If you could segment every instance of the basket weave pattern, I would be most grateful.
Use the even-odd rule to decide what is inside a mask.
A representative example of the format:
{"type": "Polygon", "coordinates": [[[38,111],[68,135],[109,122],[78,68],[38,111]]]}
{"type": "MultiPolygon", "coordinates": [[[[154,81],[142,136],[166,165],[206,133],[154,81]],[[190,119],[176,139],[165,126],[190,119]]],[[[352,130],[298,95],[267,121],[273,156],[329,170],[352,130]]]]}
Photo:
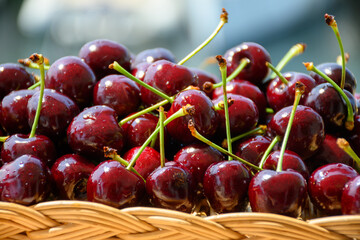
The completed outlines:
{"type": "Polygon", "coordinates": [[[360,215],[352,216],[341,216],[320,218],[308,221],[304,221],[275,214],[261,213],[233,213],[217,215],[204,218],[180,212],[150,207],[137,207],[122,209],[116,209],[102,204],[78,201],[50,201],[27,207],[12,203],[0,202],[0,239],[39,239],[56,240],[77,239],[98,240],[102,239],[153,240],[165,239],[169,240],[232,239],[249,239],[253,240],[272,239],[308,239],[313,240],[336,239],[360,239],[360,215]]]}

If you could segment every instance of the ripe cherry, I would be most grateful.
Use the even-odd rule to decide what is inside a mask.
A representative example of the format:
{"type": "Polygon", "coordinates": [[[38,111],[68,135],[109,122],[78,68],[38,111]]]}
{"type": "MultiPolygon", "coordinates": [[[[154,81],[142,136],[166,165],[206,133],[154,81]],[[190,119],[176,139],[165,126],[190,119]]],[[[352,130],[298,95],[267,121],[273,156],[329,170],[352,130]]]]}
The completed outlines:
{"type": "Polygon", "coordinates": [[[357,176],[346,183],[342,194],[341,201],[341,206],[342,214],[346,215],[347,214],[360,214],[360,176],[357,176]]]}
{"type": "Polygon", "coordinates": [[[167,61],[175,63],[175,57],[171,51],[167,49],[163,48],[155,48],[151,49],[148,49],[138,53],[135,57],[132,63],[132,66],[137,66],[138,64],[146,62],[146,63],[150,63],[150,64],[159,60],[167,60],[167,61]]]}

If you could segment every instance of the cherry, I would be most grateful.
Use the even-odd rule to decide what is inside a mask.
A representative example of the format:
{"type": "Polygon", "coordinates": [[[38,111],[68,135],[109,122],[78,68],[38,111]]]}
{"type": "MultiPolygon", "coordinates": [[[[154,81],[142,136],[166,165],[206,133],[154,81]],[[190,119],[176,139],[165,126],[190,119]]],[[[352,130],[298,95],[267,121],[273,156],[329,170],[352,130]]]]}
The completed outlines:
{"type": "Polygon", "coordinates": [[[25,205],[31,205],[45,200],[49,195],[51,187],[51,182],[49,170],[43,162],[38,158],[34,156],[26,154],[17,158],[13,161],[1,167],[0,172],[0,200],[3,201],[12,202],[25,205]]]}
{"type": "Polygon", "coordinates": [[[266,62],[271,62],[269,54],[265,48],[258,44],[253,42],[245,42],[228,50],[227,50],[224,56],[227,62],[227,72],[229,76],[236,68],[239,64],[242,58],[247,58],[250,60],[250,64],[247,65],[246,68],[237,75],[236,79],[247,80],[255,84],[255,85],[259,85],[267,75],[269,71],[268,67],[266,66],[266,62]]]}
{"type": "Polygon", "coordinates": [[[34,79],[32,75],[27,72],[24,68],[16,64],[10,63],[3,63],[5,64],[0,64],[0,99],[1,99],[12,91],[14,90],[25,89],[29,87],[34,83],[34,79]]]}
{"type": "Polygon", "coordinates": [[[95,74],[98,81],[105,76],[108,75],[118,73],[108,67],[108,66],[116,60],[121,66],[127,70],[130,70],[130,65],[131,55],[129,50],[123,45],[113,41],[105,39],[96,39],[98,40],[91,41],[87,43],[82,46],[79,53],[79,57],[83,59],[86,64],[88,64],[95,74]]]}
{"type": "Polygon", "coordinates": [[[53,89],[61,93],[66,95],[73,100],[81,109],[91,104],[93,88],[96,81],[96,77],[91,68],[78,57],[72,56],[66,56],[57,60],[51,65],[46,74],[45,83],[45,87],[53,89]]]}
{"type": "Polygon", "coordinates": [[[190,212],[193,207],[194,203],[195,192],[192,187],[193,185],[192,181],[191,176],[186,170],[180,167],[173,164],[162,166],[155,170],[147,177],[146,182],[146,190],[151,202],[153,206],[157,207],[161,207],[169,209],[176,210],[184,212],[190,212]]]}
{"type": "Polygon", "coordinates": [[[193,105],[195,110],[194,116],[187,115],[181,118],[178,118],[171,122],[167,126],[167,131],[173,138],[179,142],[184,143],[190,143],[195,140],[188,128],[188,122],[190,118],[194,120],[195,127],[199,132],[202,135],[209,137],[215,134],[218,126],[218,116],[217,112],[213,108],[213,104],[211,100],[207,97],[205,93],[199,90],[194,90],[190,89],[182,92],[177,95],[168,112],[167,117],[171,116],[174,113],[180,109],[188,104],[193,105]]]}
{"type": "Polygon", "coordinates": [[[95,85],[93,93],[93,101],[94,105],[106,105],[114,109],[118,116],[125,116],[136,111],[140,105],[141,100],[140,97],[140,90],[136,83],[122,75],[114,74],[113,75],[109,75],[103,78],[95,85]]]}
{"type": "Polygon", "coordinates": [[[195,143],[182,147],[175,155],[173,161],[177,163],[184,168],[188,170],[194,182],[198,187],[202,187],[203,182],[203,178],[206,170],[211,164],[223,161],[224,157],[219,151],[205,144],[201,143],[195,143]]]}
{"type": "Polygon", "coordinates": [[[356,115],[354,118],[354,126],[353,130],[352,130],[346,134],[346,137],[349,142],[351,146],[354,150],[357,155],[360,155],[360,115],[356,115]]]}
{"type": "Polygon", "coordinates": [[[30,132],[30,127],[28,123],[27,110],[27,105],[28,101],[36,91],[32,90],[22,89],[24,90],[19,90],[10,92],[9,94],[5,96],[1,102],[0,109],[0,113],[1,117],[0,118],[1,124],[5,131],[10,134],[19,133],[26,133],[30,132]]]}
{"type": "Polygon", "coordinates": [[[292,105],[294,101],[295,89],[296,82],[300,82],[304,84],[306,88],[304,93],[301,98],[300,104],[304,104],[309,93],[316,85],[315,80],[307,74],[295,72],[289,72],[282,75],[287,81],[286,83],[282,82],[279,77],[274,78],[269,84],[266,91],[266,94],[269,106],[276,112],[284,107],[292,105]]]}
{"type": "Polygon", "coordinates": [[[243,141],[239,141],[234,145],[234,149],[233,150],[235,154],[236,155],[253,164],[258,165],[263,155],[267,149],[271,142],[271,140],[269,137],[260,135],[256,135],[243,141]]]}
{"type": "Polygon", "coordinates": [[[217,213],[234,212],[244,210],[245,203],[245,199],[247,195],[248,187],[250,182],[251,176],[249,169],[242,163],[233,160],[231,161],[224,161],[213,164],[209,166],[205,173],[203,183],[204,189],[204,193],[209,202],[211,206],[217,213]]]}
{"type": "Polygon", "coordinates": [[[344,189],[342,193],[341,202],[341,206],[342,214],[346,215],[347,214],[360,214],[360,176],[358,176],[346,182],[344,189]]]}
{"type": "MultiPolygon", "coordinates": [[[[323,63],[316,66],[318,69],[329,77],[337,84],[340,86],[341,81],[342,67],[342,66],[336,63],[332,63],[331,62],[327,63],[323,63]]],[[[345,89],[351,93],[354,93],[356,89],[356,81],[355,77],[350,71],[347,67],[346,69],[345,76],[345,82],[344,89],[345,89]]],[[[311,71],[310,76],[313,77],[317,84],[326,83],[326,80],[319,75],[319,74],[312,72],[311,71]]]]}
{"type": "Polygon", "coordinates": [[[201,90],[206,92],[206,93],[211,99],[212,95],[212,90],[210,91],[206,91],[204,89],[204,84],[207,83],[215,84],[220,82],[220,81],[215,75],[208,72],[204,70],[197,68],[191,68],[191,72],[192,70],[198,77],[198,85],[197,85],[200,89],[201,90]]]}
{"type": "Polygon", "coordinates": [[[57,159],[51,168],[51,173],[60,195],[62,199],[79,200],[87,200],[87,191],[86,193],[87,182],[90,175],[95,167],[95,165],[83,157],[79,155],[75,154],[66,154],[57,159]]]}
{"type": "MultiPolygon", "coordinates": [[[[308,169],[304,162],[300,157],[298,154],[289,150],[285,150],[283,158],[282,169],[285,170],[291,169],[295,171],[300,173],[306,180],[308,179],[310,174],[309,173],[308,169]]],[[[266,169],[276,170],[277,168],[278,162],[280,155],[280,151],[273,151],[265,160],[263,168],[266,169]]]]}
{"type": "Polygon", "coordinates": [[[132,63],[132,65],[136,67],[138,64],[146,62],[147,63],[151,63],[155,62],[159,60],[167,60],[167,61],[175,63],[175,57],[171,51],[167,49],[163,48],[155,48],[151,49],[148,49],[138,53],[135,57],[132,63]]]}
{"type": "MultiPolygon", "coordinates": [[[[166,60],[160,60],[155,62],[148,67],[146,71],[145,76],[143,81],[147,84],[161,91],[169,96],[172,96],[178,93],[182,90],[191,85],[196,86],[198,82],[197,77],[191,70],[183,66],[175,64],[166,60]]],[[[141,98],[143,103],[148,106],[155,104],[163,100],[161,97],[141,85],[140,89],[141,91],[141,98]]]]}
{"type": "Polygon", "coordinates": [[[295,217],[298,217],[304,207],[307,196],[307,183],[303,176],[299,173],[293,170],[288,170],[279,172],[272,170],[263,170],[256,174],[250,181],[248,194],[251,207],[253,212],[264,212],[273,213],[295,217]]]}
{"type": "Polygon", "coordinates": [[[103,148],[106,146],[114,149],[120,152],[123,147],[123,130],[118,124],[116,112],[112,108],[101,105],[97,105],[86,109],[85,109],[74,118],[67,129],[67,136],[69,145],[74,152],[82,155],[87,156],[91,159],[95,158],[98,161],[103,159],[103,148]]]}
{"type": "MultiPolygon", "coordinates": [[[[66,130],[68,126],[74,117],[79,113],[79,109],[77,105],[70,98],[63,94],[51,89],[45,89],[44,94],[42,100],[42,104],[40,112],[40,116],[36,131],[37,133],[48,136],[52,139],[56,140],[66,135],[66,130]]],[[[38,90],[28,101],[27,107],[27,111],[28,121],[29,125],[33,125],[40,96],[40,92],[38,90]]]]}
{"type": "Polygon", "coordinates": [[[89,178],[87,184],[87,195],[88,201],[101,203],[117,208],[123,208],[132,206],[136,205],[143,195],[144,191],[144,182],[137,176],[133,173],[124,168],[118,161],[109,160],[101,163],[94,169],[89,178]]]}
{"type": "Polygon", "coordinates": [[[324,213],[330,215],[336,215],[341,214],[341,198],[344,187],[347,182],[352,179],[359,175],[353,168],[347,165],[340,163],[331,163],[323,166],[315,170],[311,175],[309,179],[308,191],[312,202],[316,207],[324,213]]]}
{"type": "MultiPolygon", "coordinates": [[[[308,158],[316,152],[319,148],[325,137],[324,123],[321,116],[316,112],[312,108],[301,105],[299,105],[296,110],[294,120],[287,145],[287,149],[291,150],[300,155],[300,157],[304,160],[308,158]]],[[[292,108],[293,107],[289,106],[282,109],[276,113],[270,121],[268,125],[268,132],[270,136],[284,136],[285,131],[287,124],[289,120],[290,114],[292,108]]]]}
{"type": "Polygon", "coordinates": [[[8,163],[13,161],[17,158],[23,155],[28,154],[38,158],[48,166],[50,167],[56,159],[56,149],[54,144],[47,136],[43,135],[36,135],[33,137],[29,138],[29,134],[15,134],[8,137],[5,141],[2,146],[1,155],[1,161],[4,163],[8,163]]]}
{"type": "MultiPolygon", "coordinates": [[[[228,94],[227,97],[231,99],[232,103],[228,110],[229,112],[229,118],[231,133],[232,136],[235,136],[248,130],[253,128],[257,125],[259,118],[259,113],[257,108],[254,102],[250,99],[246,97],[239,95],[232,94],[228,94]]],[[[216,110],[219,116],[219,120],[220,124],[219,123],[218,133],[224,137],[226,132],[225,121],[225,110],[216,110]]],[[[214,105],[218,104],[223,101],[223,96],[221,96],[213,100],[214,105]]]]}
{"type": "MultiPolygon", "coordinates": [[[[143,81],[145,76],[145,73],[147,69],[150,65],[152,63],[145,62],[143,62],[136,65],[137,66],[132,67],[131,74],[140,80],[143,81]]],[[[141,86],[137,84],[139,87],[141,86]]]]}
{"type": "MultiPolygon", "coordinates": [[[[145,148],[141,153],[135,164],[134,169],[145,179],[158,167],[160,166],[160,153],[154,149],[150,147],[145,147],[145,148]]],[[[139,147],[134,147],[129,150],[125,153],[123,157],[126,161],[131,162],[132,158],[136,155],[141,147],[142,146],[137,146],[139,147]]]]}

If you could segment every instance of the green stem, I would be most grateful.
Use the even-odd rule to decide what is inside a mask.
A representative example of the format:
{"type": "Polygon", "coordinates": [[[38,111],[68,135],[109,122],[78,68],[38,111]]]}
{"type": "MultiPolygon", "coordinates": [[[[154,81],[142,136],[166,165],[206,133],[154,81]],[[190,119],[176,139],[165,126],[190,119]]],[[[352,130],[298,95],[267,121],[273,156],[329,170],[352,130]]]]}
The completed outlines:
{"type": "Polygon", "coordinates": [[[32,90],[40,86],[41,85],[41,81],[34,83],[33,85],[28,88],[28,90],[32,90]]]}
{"type": "Polygon", "coordinates": [[[283,171],[282,170],[283,160],[286,147],[290,134],[290,133],[295,115],[297,107],[300,101],[300,100],[305,88],[305,85],[302,84],[298,82],[296,84],[295,98],[291,113],[290,114],[289,119],[285,133],[283,139],[281,148],[277,167],[276,171],[279,172],[283,171]]]}
{"type": "Polygon", "coordinates": [[[280,141],[280,136],[277,135],[271,142],[270,144],[264,153],[260,161],[259,166],[260,168],[264,168],[263,167],[267,158],[273,149],[276,144],[280,141]]]}
{"type": "MultiPolygon", "coordinates": [[[[159,125],[147,139],[143,144],[138,151],[136,155],[134,155],[130,163],[127,168],[128,169],[132,168],[135,165],[136,161],[139,157],[143,151],[150,143],[154,137],[158,134],[160,130],[160,126],[159,125]]],[[[187,109],[185,108],[187,107],[183,107],[173,114],[163,122],[164,126],[165,126],[170,122],[177,118],[190,114],[191,110],[187,109]]],[[[189,107],[193,109],[193,107],[191,106],[187,106],[188,109],[189,107]]]]}
{"type": "Polygon", "coordinates": [[[0,142],[5,142],[6,140],[7,138],[8,140],[9,136],[1,136],[0,138],[0,142]]]}
{"type": "Polygon", "coordinates": [[[325,74],[315,67],[312,62],[306,62],[308,63],[304,63],[308,71],[312,71],[316,73],[326,80],[329,83],[333,86],[342,97],[345,101],[347,106],[347,118],[345,123],[345,127],[346,129],[351,131],[354,127],[354,115],[352,106],[347,96],[344,92],[342,88],[341,88],[330,78],[325,74]]]}
{"type": "MultiPolygon", "coordinates": [[[[40,68],[39,64],[33,62],[28,58],[24,59],[19,59],[18,62],[26,67],[34,69],[40,69],[40,68]]],[[[50,65],[48,65],[44,64],[44,69],[47,70],[50,68],[50,65]]]]}
{"type": "MultiPolygon", "coordinates": [[[[306,44],[302,43],[298,43],[290,48],[290,49],[284,56],[277,65],[276,67],[277,71],[281,71],[291,59],[303,53],[306,47],[306,44]]],[[[276,77],[276,73],[274,72],[270,75],[270,79],[272,79],[276,77]]]]}
{"type": "MultiPolygon", "coordinates": [[[[157,136],[155,136],[152,140],[150,144],[150,147],[155,148],[156,143],[157,139],[157,136]]],[[[160,117],[159,119],[155,128],[155,129],[159,127],[160,125],[160,117]]]]}
{"type": "Polygon", "coordinates": [[[119,72],[128,78],[134,81],[140,85],[144,87],[155,94],[167,100],[171,103],[173,102],[173,98],[172,98],[164,93],[153,87],[140,80],[135,77],[121,66],[115,61],[113,64],[110,64],[109,68],[113,69],[119,72]]]}
{"type": "Polygon", "coordinates": [[[136,113],[129,116],[123,119],[119,122],[120,127],[129,121],[134,119],[142,115],[150,112],[162,106],[163,106],[170,102],[168,100],[164,100],[160,102],[147,108],[137,112],[136,113]]]}
{"type": "Polygon", "coordinates": [[[267,62],[266,63],[266,64],[279,78],[283,84],[288,85],[288,80],[283,77],[283,76],[271,63],[267,62]]]}
{"type": "Polygon", "coordinates": [[[164,167],[165,165],[165,155],[164,138],[164,119],[165,121],[164,109],[165,108],[161,107],[159,109],[159,114],[160,132],[160,159],[161,167],[164,167]]]}
{"type": "Polygon", "coordinates": [[[42,102],[44,93],[45,83],[45,77],[44,60],[43,56],[40,54],[37,55],[40,74],[40,88],[38,104],[36,112],[29,137],[30,138],[34,137],[35,135],[37,126],[39,121],[41,109],[42,109],[42,102]]]}
{"type": "Polygon", "coordinates": [[[178,65],[182,65],[197,53],[209,43],[218,33],[224,25],[228,20],[227,12],[226,12],[224,8],[220,17],[220,21],[214,32],[201,44],[194,50],[185,57],[180,61],[179,60],[178,65]]]}
{"type": "Polygon", "coordinates": [[[265,133],[267,127],[265,126],[267,125],[261,125],[249,131],[241,134],[237,136],[232,138],[231,141],[232,142],[234,142],[249,136],[255,134],[261,134],[265,133]]]}
{"type": "Polygon", "coordinates": [[[267,114],[271,114],[275,113],[273,109],[271,108],[267,108],[265,109],[267,114]]]}
{"type": "Polygon", "coordinates": [[[354,161],[354,165],[353,167],[358,170],[360,169],[360,159],[358,155],[357,155],[351,147],[349,143],[343,138],[338,138],[336,142],[338,146],[348,154],[354,161]]]}
{"type": "Polygon", "coordinates": [[[230,156],[234,159],[243,163],[251,167],[256,170],[260,171],[263,170],[263,169],[243,159],[232,153],[231,153],[223,148],[207,139],[203,136],[195,129],[194,124],[190,119],[188,126],[191,132],[192,136],[214,148],[223,153],[229,156],[230,156]]]}

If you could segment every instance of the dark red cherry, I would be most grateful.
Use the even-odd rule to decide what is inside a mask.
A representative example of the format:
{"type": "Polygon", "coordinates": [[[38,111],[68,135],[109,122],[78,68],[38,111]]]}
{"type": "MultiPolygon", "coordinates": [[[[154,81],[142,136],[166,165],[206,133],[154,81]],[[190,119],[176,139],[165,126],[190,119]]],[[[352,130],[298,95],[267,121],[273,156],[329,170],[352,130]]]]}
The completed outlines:
{"type": "Polygon", "coordinates": [[[267,88],[266,94],[268,103],[271,108],[276,112],[284,107],[292,105],[294,101],[295,97],[295,86],[298,81],[305,85],[305,91],[302,95],[299,104],[304,104],[307,97],[309,93],[316,85],[316,83],[314,79],[308,75],[303,73],[293,72],[283,73],[284,78],[289,82],[286,84],[281,81],[279,77],[274,78],[269,84],[267,88]]]}
{"type": "Polygon", "coordinates": [[[182,147],[175,155],[173,161],[178,163],[179,165],[188,170],[195,184],[202,187],[204,174],[207,169],[211,164],[223,161],[224,157],[219,151],[213,148],[206,144],[200,143],[195,143],[182,147]]]}
{"type": "MultiPolygon", "coordinates": [[[[228,109],[229,113],[230,131],[232,136],[236,136],[247,131],[248,131],[256,126],[259,120],[259,113],[257,108],[254,102],[250,99],[246,97],[240,95],[232,94],[227,94],[227,97],[233,101],[231,105],[230,105],[228,109]]],[[[226,136],[226,129],[225,110],[217,110],[219,117],[219,124],[218,133],[223,136],[226,136]]],[[[214,105],[218,104],[222,101],[224,101],[224,97],[221,96],[213,100],[214,105]]]]}
{"type": "MultiPolygon", "coordinates": [[[[316,66],[319,70],[325,74],[338,84],[340,87],[342,71],[342,66],[336,63],[332,63],[330,62],[328,63],[323,63],[316,66]]],[[[350,71],[347,67],[345,73],[345,82],[344,89],[345,89],[351,93],[355,93],[357,83],[355,77],[350,71]]],[[[325,83],[327,81],[324,79],[319,75],[313,72],[309,73],[315,80],[317,84],[325,83]]]]}
{"type": "Polygon", "coordinates": [[[51,181],[48,167],[38,158],[31,155],[22,155],[21,157],[17,158],[13,161],[2,166],[0,170],[0,196],[1,201],[11,202],[26,205],[34,204],[45,200],[49,195],[51,188],[51,181]]]}
{"type": "Polygon", "coordinates": [[[122,208],[134,206],[137,204],[143,195],[144,191],[144,181],[134,174],[126,169],[117,161],[109,160],[101,163],[94,169],[90,176],[88,180],[87,187],[87,195],[88,201],[101,203],[117,208],[122,208]]]}
{"type": "Polygon", "coordinates": [[[79,200],[87,200],[87,191],[86,193],[87,182],[90,175],[95,167],[95,165],[88,160],[81,156],[76,154],[66,154],[57,159],[51,168],[51,173],[60,195],[62,199],[79,200]]]}
{"type": "Polygon", "coordinates": [[[203,183],[204,189],[204,193],[210,204],[213,209],[218,213],[232,212],[243,211],[245,204],[245,199],[247,195],[248,187],[251,179],[251,175],[249,170],[244,164],[234,160],[232,161],[224,161],[212,164],[208,168],[205,173],[203,183]]]}
{"type": "Polygon", "coordinates": [[[187,90],[178,94],[172,104],[170,109],[167,114],[167,118],[180,109],[188,104],[193,105],[195,110],[194,116],[185,115],[184,117],[178,118],[171,122],[166,126],[169,134],[176,140],[182,143],[192,143],[195,139],[188,128],[188,122],[191,118],[194,121],[195,127],[200,134],[206,137],[210,137],[215,134],[218,126],[218,116],[217,112],[213,108],[213,104],[211,100],[207,97],[205,93],[199,90],[187,90]]]}
{"type": "Polygon", "coordinates": [[[353,168],[347,165],[340,163],[334,163],[325,165],[315,170],[311,175],[309,179],[308,191],[312,202],[316,207],[324,213],[330,215],[336,215],[341,214],[341,199],[342,193],[346,183],[359,175],[353,168]]]}
{"type": "Polygon", "coordinates": [[[349,142],[351,146],[357,155],[360,155],[360,115],[356,115],[354,118],[354,126],[353,130],[352,130],[346,134],[346,138],[349,142]]]}
{"type": "Polygon", "coordinates": [[[83,59],[86,64],[88,64],[95,74],[98,81],[105,76],[108,75],[117,73],[115,70],[109,69],[109,65],[116,61],[126,70],[130,71],[130,65],[131,55],[129,50],[123,45],[113,41],[105,39],[98,39],[89,42],[82,46],[79,53],[79,57],[83,59]]]}
{"type": "MultiPolygon", "coordinates": [[[[58,139],[66,135],[66,130],[68,126],[74,117],[79,113],[79,109],[77,105],[69,97],[54,90],[50,89],[45,89],[44,92],[42,104],[39,121],[36,131],[36,133],[50,137],[52,139],[58,139]]],[[[39,90],[28,100],[27,109],[28,122],[31,127],[35,117],[39,99],[40,94],[39,90]]]]}
{"type": "Polygon", "coordinates": [[[306,181],[302,175],[296,171],[290,170],[279,172],[272,170],[263,170],[256,174],[252,179],[249,186],[249,191],[248,191],[251,208],[253,212],[257,212],[274,213],[294,217],[298,217],[305,205],[306,200],[308,196],[307,191],[307,185],[306,181]]]}
{"type": "Polygon", "coordinates": [[[70,98],[75,101],[75,102],[79,107],[83,108],[91,105],[93,89],[96,81],[96,77],[91,68],[78,57],[72,56],[67,56],[59,59],[54,62],[50,67],[46,74],[45,83],[45,87],[53,89],[68,96],[70,98]]]}
{"type": "Polygon", "coordinates": [[[332,163],[343,163],[347,165],[352,166],[353,164],[353,160],[345,151],[338,147],[337,142],[336,144],[337,139],[338,138],[333,135],[329,134],[325,134],[325,138],[318,151],[310,158],[306,161],[306,163],[309,168],[310,172],[311,172],[320,167],[327,164],[332,163]]]}
{"type": "Polygon", "coordinates": [[[230,75],[238,66],[242,58],[248,58],[251,62],[237,75],[236,79],[247,80],[255,84],[255,85],[259,85],[262,81],[267,75],[270,69],[266,66],[266,62],[271,62],[270,55],[264,47],[256,43],[252,42],[245,42],[228,50],[227,50],[224,56],[227,62],[227,74],[230,75]]]}
{"type": "Polygon", "coordinates": [[[360,214],[360,176],[357,176],[347,182],[344,188],[341,199],[341,204],[342,214],[346,215],[347,214],[360,214]]]}
{"type": "Polygon", "coordinates": [[[155,170],[147,177],[146,182],[146,189],[147,193],[150,198],[150,201],[153,206],[158,207],[186,212],[190,212],[192,210],[194,203],[195,191],[192,187],[193,185],[192,181],[191,176],[186,170],[178,166],[174,165],[170,165],[168,166],[160,167],[155,170]]]}
{"type": "MultiPolygon", "coordinates": [[[[347,109],[345,100],[341,96],[330,83],[322,83],[313,88],[309,94],[306,100],[305,105],[312,108],[321,115],[324,121],[325,125],[327,131],[334,132],[344,129],[344,124],[346,120],[347,116],[347,109]]],[[[348,97],[353,107],[354,113],[356,113],[356,101],[352,94],[346,90],[343,91],[348,97]]]]}
{"type": "MultiPolygon", "coordinates": [[[[306,180],[309,178],[309,172],[304,162],[300,157],[298,154],[289,150],[285,150],[284,157],[283,155],[282,169],[285,170],[291,169],[295,171],[300,173],[306,180]]],[[[277,168],[279,158],[280,154],[280,151],[273,151],[266,159],[263,168],[265,169],[269,169],[276,170],[277,168]]]]}
{"type": "MultiPolygon", "coordinates": [[[[266,98],[264,94],[260,89],[260,88],[248,81],[244,80],[233,80],[229,82],[228,82],[226,86],[226,92],[230,94],[234,94],[241,95],[250,99],[255,103],[258,109],[260,118],[264,118],[265,117],[267,104],[266,98]]],[[[219,87],[214,90],[212,95],[212,99],[215,99],[223,95],[223,87],[219,87]]]]}
{"type": "Polygon", "coordinates": [[[28,123],[27,110],[27,105],[28,101],[36,91],[32,90],[23,89],[23,90],[12,91],[12,92],[5,96],[1,102],[0,111],[0,116],[1,114],[0,121],[2,126],[6,132],[10,134],[19,133],[30,133],[30,127],[28,123]]]}
{"type": "Polygon", "coordinates": [[[95,85],[93,93],[93,101],[94,105],[105,105],[110,107],[114,109],[119,116],[123,117],[131,113],[136,112],[141,102],[140,94],[140,90],[136,83],[123,75],[113,74],[114,75],[109,75],[103,78],[95,85]]]}
{"type": "Polygon", "coordinates": [[[34,79],[32,75],[27,72],[24,68],[16,64],[10,63],[3,63],[5,64],[0,64],[0,99],[1,99],[12,91],[14,90],[25,89],[29,87],[34,83],[34,79]]]}
{"type": "Polygon", "coordinates": [[[267,149],[271,142],[271,140],[268,136],[257,135],[250,138],[246,139],[245,140],[236,142],[233,148],[233,151],[236,155],[253,164],[258,165],[263,155],[267,149]]]}
{"type": "MultiPolygon", "coordinates": [[[[289,139],[287,143],[287,149],[291,150],[300,155],[300,157],[304,160],[310,157],[318,150],[322,143],[325,137],[324,123],[321,116],[311,108],[302,105],[298,105],[295,114],[294,119],[290,133],[289,139]]],[[[289,119],[292,108],[292,106],[289,106],[282,109],[276,113],[270,121],[268,125],[268,131],[271,137],[279,136],[283,137],[285,133],[289,119]]]]}
{"type": "MultiPolygon", "coordinates": [[[[197,85],[200,89],[200,90],[204,91],[204,86],[203,88],[204,83],[208,82],[214,84],[219,83],[220,81],[218,78],[218,77],[211,73],[201,69],[197,68],[191,68],[191,72],[192,70],[198,77],[198,85],[197,85]]],[[[212,96],[212,92],[214,91],[209,91],[211,92],[206,92],[206,94],[211,98],[212,96]]]]}
{"type": "MultiPolygon", "coordinates": [[[[134,169],[145,179],[158,167],[160,166],[160,153],[154,149],[150,147],[145,147],[145,148],[141,153],[135,164],[134,169]]],[[[139,145],[138,147],[134,147],[129,150],[125,153],[123,157],[126,161],[130,162],[134,156],[138,153],[141,147],[139,145]]]]}
{"type": "MultiPolygon", "coordinates": [[[[160,60],[153,63],[147,68],[144,79],[143,81],[153,87],[163,92],[169,96],[175,95],[190,85],[197,86],[197,76],[191,70],[186,67],[171,62],[166,60],[160,60]]],[[[155,104],[163,100],[162,98],[144,87],[140,87],[141,93],[141,98],[144,104],[148,106],[155,104]]]]}
{"type": "Polygon", "coordinates": [[[163,48],[155,48],[151,49],[147,49],[138,53],[135,57],[132,63],[133,66],[136,66],[141,63],[145,62],[147,63],[151,63],[155,62],[159,60],[167,60],[167,61],[175,63],[175,57],[171,51],[167,49],[163,48]]]}
{"type": "Polygon", "coordinates": [[[111,108],[103,105],[97,105],[83,110],[83,111],[76,116],[70,124],[67,131],[68,144],[75,153],[99,160],[102,160],[104,155],[103,148],[106,146],[114,149],[120,152],[123,147],[123,130],[118,124],[116,111],[111,108]]]}
{"type": "Polygon", "coordinates": [[[28,134],[15,134],[8,137],[4,143],[3,142],[1,153],[1,161],[4,163],[8,163],[13,161],[17,158],[23,155],[28,154],[38,158],[48,166],[50,167],[56,159],[56,149],[54,144],[47,136],[43,135],[36,135],[30,139],[28,134]]]}
{"type": "MultiPolygon", "coordinates": [[[[147,68],[152,64],[147,62],[143,62],[141,63],[140,63],[133,67],[132,68],[131,74],[140,80],[143,81],[145,76],[145,73],[147,69],[147,68]]],[[[139,87],[141,86],[137,84],[139,87]]]]}

